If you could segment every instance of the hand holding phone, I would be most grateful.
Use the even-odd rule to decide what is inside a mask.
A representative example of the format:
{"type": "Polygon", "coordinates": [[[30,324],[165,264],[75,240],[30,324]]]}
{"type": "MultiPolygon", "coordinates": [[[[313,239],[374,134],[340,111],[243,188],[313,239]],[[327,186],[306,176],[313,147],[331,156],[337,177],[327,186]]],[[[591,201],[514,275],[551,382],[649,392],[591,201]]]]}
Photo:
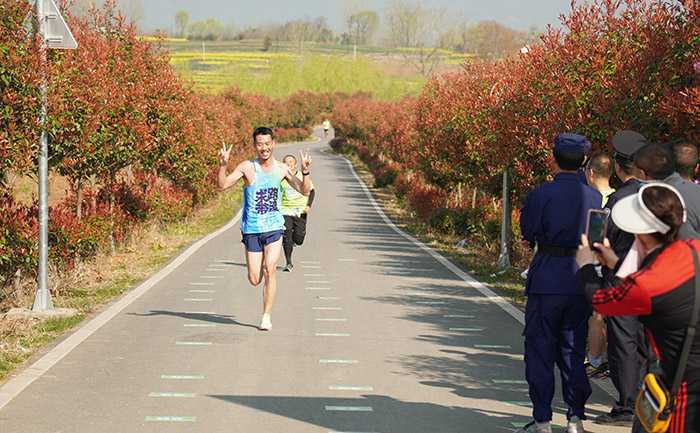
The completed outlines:
{"type": "Polygon", "coordinates": [[[597,251],[595,244],[603,244],[604,240],[605,240],[610,213],[609,209],[589,209],[586,228],[586,236],[588,240],[588,243],[592,249],[597,251]]]}

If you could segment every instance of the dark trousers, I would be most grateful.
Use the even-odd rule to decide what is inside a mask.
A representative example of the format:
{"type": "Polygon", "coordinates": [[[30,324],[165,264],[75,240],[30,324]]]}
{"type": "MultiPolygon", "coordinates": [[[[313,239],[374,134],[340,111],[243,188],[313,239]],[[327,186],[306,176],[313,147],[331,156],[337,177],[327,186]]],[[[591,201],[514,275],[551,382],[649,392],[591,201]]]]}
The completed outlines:
{"type": "Polygon", "coordinates": [[[556,363],[560,371],[563,390],[563,398],[568,406],[567,419],[574,415],[585,420],[585,404],[592,392],[584,365],[588,323],[591,309],[584,296],[549,295],[536,295],[532,294],[528,296],[525,317],[525,365],[530,397],[533,404],[533,417],[538,423],[552,420],[552,410],[551,405],[555,388],[554,367],[556,363]]]}
{"type": "Polygon", "coordinates": [[[303,213],[300,217],[292,216],[284,216],[285,224],[285,230],[283,238],[283,247],[287,264],[292,264],[292,253],[295,245],[299,246],[303,244],[306,234],[306,229],[307,215],[303,213]]]}
{"type": "Polygon", "coordinates": [[[643,326],[635,316],[621,316],[617,317],[606,317],[608,345],[608,360],[611,380],[619,394],[619,398],[612,410],[622,412],[633,413],[645,360],[645,343],[643,326]]]}

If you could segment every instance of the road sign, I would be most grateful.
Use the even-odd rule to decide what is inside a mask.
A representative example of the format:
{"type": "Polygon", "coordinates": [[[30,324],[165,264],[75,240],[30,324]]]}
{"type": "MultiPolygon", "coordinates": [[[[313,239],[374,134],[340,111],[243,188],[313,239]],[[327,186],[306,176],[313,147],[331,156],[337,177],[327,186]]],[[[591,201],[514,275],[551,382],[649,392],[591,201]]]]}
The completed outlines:
{"type": "Polygon", "coordinates": [[[61,14],[54,0],[44,0],[44,8],[43,19],[45,19],[44,36],[47,47],[51,49],[77,49],[77,43],[61,14]]]}

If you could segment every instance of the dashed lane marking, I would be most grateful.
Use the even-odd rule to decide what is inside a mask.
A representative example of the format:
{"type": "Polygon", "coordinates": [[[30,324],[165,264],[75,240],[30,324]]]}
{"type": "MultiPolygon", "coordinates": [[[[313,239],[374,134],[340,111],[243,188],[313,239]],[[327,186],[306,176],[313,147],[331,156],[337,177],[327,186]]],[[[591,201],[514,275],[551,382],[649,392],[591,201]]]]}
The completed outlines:
{"type": "Polygon", "coordinates": [[[325,406],[325,411],[333,411],[354,412],[372,412],[374,408],[367,406],[325,406]]]}
{"type": "Polygon", "coordinates": [[[168,380],[201,380],[205,379],[205,376],[201,375],[161,375],[161,379],[168,380]]]}
{"type": "Polygon", "coordinates": [[[340,385],[342,386],[329,386],[329,390],[338,391],[365,391],[370,392],[374,390],[373,387],[369,386],[344,386],[340,385]]]}
{"type": "Polygon", "coordinates": [[[197,417],[187,416],[146,416],[145,419],[146,422],[196,422],[197,417]]]}
{"type": "Polygon", "coordinates": [[[358,364],[359,362],[360,361],[354,360],[334,359],[320,359],[319,362],[321,364],[358,364]]]}
{"type": "Polygon", "coordinates": [[[192,393],[187,393],[167,392],[151,392],[148,397],[161,398],[194,398],[196,394],[192,393]]]}

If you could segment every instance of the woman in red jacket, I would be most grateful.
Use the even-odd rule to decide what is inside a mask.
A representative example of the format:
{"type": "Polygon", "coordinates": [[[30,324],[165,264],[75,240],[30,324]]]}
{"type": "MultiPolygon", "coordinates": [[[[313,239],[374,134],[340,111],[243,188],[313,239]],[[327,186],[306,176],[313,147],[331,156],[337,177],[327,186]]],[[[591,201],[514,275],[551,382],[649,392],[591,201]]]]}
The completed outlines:
{"type": "MultiPolygon", "coordinates": [[[[666,184],[654,183],[645,185],[638,194],[625,198],[616,204],[611,215],[615,224],[625,231],[635,234],[635,243],[631,251],[621,264],[609,245],[594,244],[597,251],[592,251],[584,235],[577,256],[579,268],[578,276],[586,295],[595,310],[606,316],[638,315],[646,328],[651,347],[660,361],[664,384],[670,389],[676,372],[682,347],[691,317],[695,296],[694,278],[695,270],[691,247],[700,252],[700,241],[678,241],[678,231],[685,219],[684,203],[678,191],[666,184]],[[619,269],[616,274],[619,278],[612,287],[605,287],[594,266],[596,259],[603,265],[611,269],[619,269]]],[[[700,433],[700,333],[696,333],[684,377],[676,397],[672,422],[668,433],[700,433]]]]}

